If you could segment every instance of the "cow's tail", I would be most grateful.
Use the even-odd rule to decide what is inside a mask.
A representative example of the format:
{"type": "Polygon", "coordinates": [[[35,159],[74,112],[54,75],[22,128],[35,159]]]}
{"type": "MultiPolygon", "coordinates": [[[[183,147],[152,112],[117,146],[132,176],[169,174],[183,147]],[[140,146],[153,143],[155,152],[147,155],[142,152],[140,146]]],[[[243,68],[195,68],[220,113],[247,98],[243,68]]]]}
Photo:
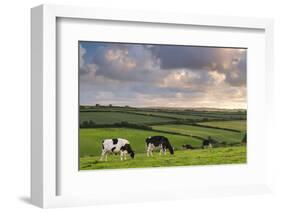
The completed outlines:
{"type": "Polygon", "coordinates": [[[170,153],[171,154],[173,155],[174,154],[174,150],[169,141],[167,138],[165,138],[166,142],[166,146],[170,153]]]}

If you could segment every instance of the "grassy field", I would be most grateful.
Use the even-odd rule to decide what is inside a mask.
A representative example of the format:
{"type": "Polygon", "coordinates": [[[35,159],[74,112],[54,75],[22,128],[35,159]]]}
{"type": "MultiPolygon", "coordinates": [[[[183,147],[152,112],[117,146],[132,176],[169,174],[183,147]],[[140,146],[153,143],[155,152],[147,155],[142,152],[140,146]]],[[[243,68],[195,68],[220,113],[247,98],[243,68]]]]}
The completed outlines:
{"type": "Polygon", "coordinates": [[[148,115],[168,117],[178,119],[193,119],[198,120],[202,119],[202,116],[194,115],[190,114],[186,114],[182,113],[183,114],[178,113],[164,112],[159,112],[143,111],[136,111],[136,113],[144,115],[146,115],[150,116],[148,115]]]}
{"type": "Polygon", "coordinates": [[[100,123],[104,124],[113,123],[124,121],[138,123],[142,120],[142,123],[153,122],[163,122],[174,120],[185,120],[185,119],[198,121],[202,120],[206,121],[219,120],[246,120],[246,112],[234,111],[228,111],[230,110],[222,111],[200,111],[194,110],[172,109],[164,109],[142,108],[118,107],[88,107],[80,109],[80,122],[92,120],[96,123],[100,123]],[[107,119],[108,118],[112,118],[112,121],[107,119]]]}
{"type": "Polygon", "coordinates": [[[241,120],[245,120],[246,118],[246,112],[233,111],[229,111],[225,110],[227,111],[188,111],[184,113],[186,113],[199,116],[205,117],[209,117],[223,119],[234,120],[236,119],[241,120]]]}
{"type": "MultiPolygon", "coordinates": [[[[101,152],[101,143],[103,139],[110,138],[116,138],[121,137],[129,140],[133,148],[136,153],[142,153],[146,151],[146,146],[145,139],[150,136],[155,135],[160,135],[159,133],[151,131],[134,129],[124,128],[98,128],[94,129],[80,129],[80,156],[96,156],[94,155],[100,156],[101,152]]],[[[182,136],[178,135],[168,134],[161,134],[167,137],[170,141],[173,146],[176,150],[180,149],[182,144],[190,144],[196,147],[201,147],[202,141],[195,138],[182,136]]]]}
{"type": "Polygon", "coordinates": [[[200,136],[201,137],[206,138],[209,136],[221,142],[232,143],[237,143],[241,142],[242,139],[244,134],[241,131],[240,133],[236,132],[229,131],[217,129],[201,127],[188,125],[159,125],[157,126],[151,126],[156,130],[160,130],[185,134],[196,136],[200,136]]]}
{"type": "Polygon", "coordinates": [[[197,150],[190,151],[184,150],[175,152],[175,155],[171,156],[170,154],[164,155],[159,156],[156,152],[153,157],[148,157],[143,153],[137,153],[134,159],[128,159],[124,161],[120,161],[119,156],[114,155],[110,155],[107,162],[103,161],[99,161],[99,156],[91,157],[84,157],[80,158],[80,170],[106,169],[134,168],[160,167],[179,166],[202,165],[230,164],[239,164],[246,163],[246,147],[242,146],[240,147],[232,147],[211,149],[197,150]]]}
{"type": "Polygon", "coordinates": [[[152,116],[132,114],[121,112],[80,112],[80,123],[91,120],[97,124],[111,124],[118,123],[124,121],[131,123],[141,124],[158,123],[170,121],[172,121],[175,119],[168,118],[156,117],[152,116]]]}
{"type": "Polygon", "coordinates": [[[177,108],[143,108],[123,107],[101,106],[85,106],[80,108],[80,132],[79,143],[80,165],[80,170],[99,169],[130,168],[161,167],[172,166],[201,165],[240,163],[246,163],[246,147],[240,143],[246,132],[246,110],[193,110],[177,108]],[[118,155],[111,155],[108,162],[101,162],[97,160],[100,158],[102,140],[111,138],[123,138],[129,140],[136,155],[135,159],[121,162],[118,155]],[[158,151],[154,153],[154,158],[146,158],[146,147],[145,138],[156,135],[162,135],[168,138],[175,151],[175,155],[158,156],[158,151]],[[210,136],[220,143],[211,150],[201,149],[203,139],[207,138],[210,136]],[[195,149],[187,151],[181,148],[186,144],[192,145],[195,149]]]}
{"type": "Polygon", "coordinates": [[[236,120],[234,121],[217,121],[207,122],[197,123],[199,124],[213,127],[217,127],[224,128],[233,129],[241,131],[245,131],[246,129],[246,120],[236,120]]]}

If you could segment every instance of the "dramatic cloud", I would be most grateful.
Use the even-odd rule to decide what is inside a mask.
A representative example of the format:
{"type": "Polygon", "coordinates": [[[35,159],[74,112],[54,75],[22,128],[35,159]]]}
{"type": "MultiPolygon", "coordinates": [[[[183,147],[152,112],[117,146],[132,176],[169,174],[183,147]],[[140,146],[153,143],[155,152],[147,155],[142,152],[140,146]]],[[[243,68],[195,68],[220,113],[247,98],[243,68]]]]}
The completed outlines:
{"type": "Polygon", "coordinates": [[[219,48],[197,47],[171,46],[155,46],[151,49],[159,58],[161,62],[161,68],[166,69],[184,68],[188,68],[194,70],[217,71],[226,74],[226,81],[231,85],[246,85],[246,50],[241,49],[219,48]]]}
{"type": "Polygon", "coordinates": [[[181,46],[124,44],[112,43],[80,42],[79,60],[80,86],[80,104],[107,104],[141,106],[162,106],[185,107],[207,107],[246,108],[246,65],[247,61],[245,49],[220,48],[181,46]]]}
{"type": "Polygon", "coordinates": [[[92,57],[92,61],[98,68],[96,74],[98,76],[103,76],[111,79],[123,81],[154,81],[157,76],[162,75],[161,73],[159,60],[157,60],[153,54],[145,46],[141,45],[128,45],[112,44],[110,45],[102,45],[98,47],[92,57]]]}

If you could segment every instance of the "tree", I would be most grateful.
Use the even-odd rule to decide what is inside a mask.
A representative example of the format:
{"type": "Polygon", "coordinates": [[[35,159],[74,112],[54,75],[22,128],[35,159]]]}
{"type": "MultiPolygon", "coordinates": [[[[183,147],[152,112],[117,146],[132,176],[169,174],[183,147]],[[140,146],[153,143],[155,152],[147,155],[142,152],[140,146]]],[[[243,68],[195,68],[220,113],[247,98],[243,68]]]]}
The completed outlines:
{"type": "Polygon", "coordinates": [[[89,127],[94,127],[95,126],[95,122],[94,122],[91,120],[90,119],[88,126],[89,127]]]}
{"type": "Polygon", "coordinates": [[[83,121],[81,126],[82,128],[86,128],[89,127],[89,122],[87,121],[83,121]]]}

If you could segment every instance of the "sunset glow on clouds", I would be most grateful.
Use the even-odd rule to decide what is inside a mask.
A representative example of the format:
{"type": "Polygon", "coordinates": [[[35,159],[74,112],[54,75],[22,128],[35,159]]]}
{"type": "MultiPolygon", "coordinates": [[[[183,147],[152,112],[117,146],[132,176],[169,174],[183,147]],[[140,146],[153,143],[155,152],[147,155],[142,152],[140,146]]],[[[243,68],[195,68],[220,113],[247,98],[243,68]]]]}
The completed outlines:
{"type": "Polygon", "coordinates": [[[93,105],[97,104],[106,105],[110,104],[123,106],[126,105],[138,107],[201,107],[224,108],[246,108],[246,73],[247,53],[246,49],[228,48],[219,48],[186,46],[164,45],[127,44],[115,43],[86,42],[79,42],[80,105],[93,105]]]}

